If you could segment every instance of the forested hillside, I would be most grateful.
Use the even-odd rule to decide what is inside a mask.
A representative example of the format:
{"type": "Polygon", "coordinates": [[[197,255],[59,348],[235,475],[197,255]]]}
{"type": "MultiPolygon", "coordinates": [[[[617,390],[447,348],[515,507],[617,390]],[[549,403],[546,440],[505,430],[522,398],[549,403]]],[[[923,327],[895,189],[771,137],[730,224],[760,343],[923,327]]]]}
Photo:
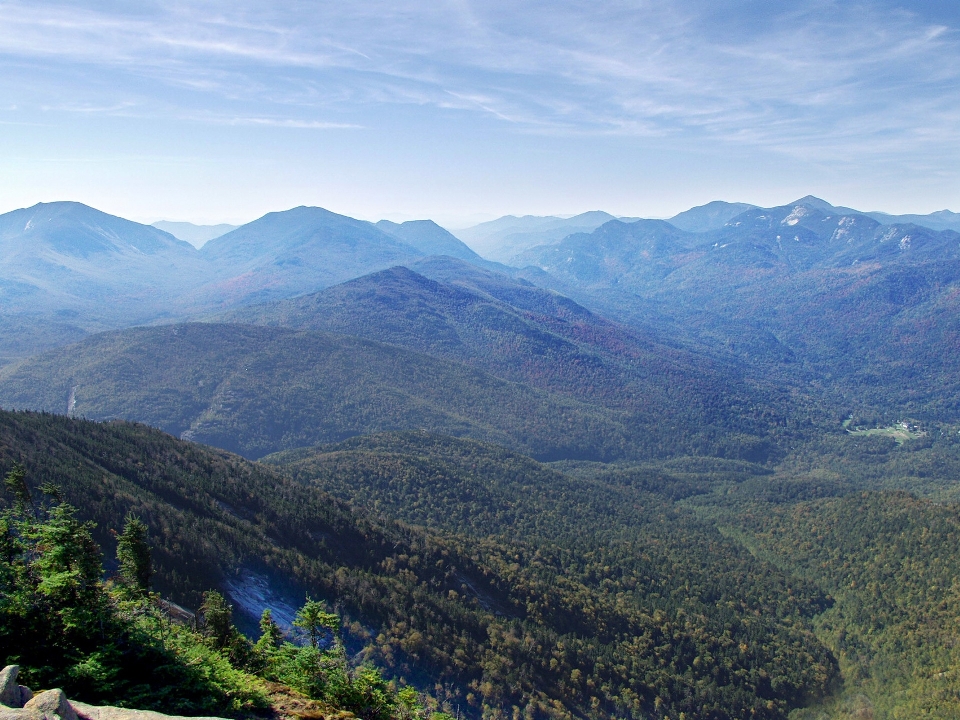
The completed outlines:
{"type": "MultiPolygon", "coordinates": [[[[144,422],[181,436],[256,458],[270,452],[384,430],[425,429],[497,442],[542,459],[572,458],[601,460],[628,457],[660,457],[680,453],[756,458],[772,453],[776,437],[803,431],[802,421],[791,421],[734,377],[720,388],[701,383],[691,359],[669,360],[648,369],[640,358],[632,368],[595,366],[579,369],[592,360],[573,343],[543,332],[539,337],[560,348],[556,354],[571,368],[542,365],[533,373],[554,372],[561,378],[546,389],[505,379],[480,369],[396,346],[343,335],[252,326],[195,323],[105,333],[0,370],[0,406],[63,412],[99,419],[120,418],[144,422]],[[579,385],[583,390],[561,394],[550,387],[579,385]],[[663,387],[643,378],[647,372],[664,378],[663,387]]],[[[625,353],[624,365],[636,360],[625,353]]]]}
{"type": "Polygon", "coordinates": [[[130,330],[102,335],[4,370],[2,406],[67,411],[92,418],[122,418],[144,422],[178,435],[255,457],[274,451],[378,430],[420,427],[496,440],[545,457],[570,454],[598,457],[619,453],[627,441],[623,414],[505,381],[478,370],[399,348],[346,336],[237,325],[194,324],[130,330]]]}
{"type": "MultiPolygon", "coordinates": [[[[50,480],[65,461],[71,496],[84,495],[76,460],[92,465],[98,453],[64,451],[80,437],[109,454],[138,439],[127,433],[88,434],[78,423],[60,424],[59,434],[47,418],[4,418],[2,440],[16,440],[15,424],[41,431],[56,459],[43,458],[32,475],[22,463],[14,461],[5,472],[0,515],[0,659],[5,666],[4,715],[12,717],[42,713],[19,705],[31,699],[33,689],[56,687],[70,696],[67,713],[62,699],[56,716],[140,717],[145,709],[177,714],[243,718],[361,717],[371,720],[448,720],[450,716],[436,712],[438,702],[404,683],[386,679],[376,667],[349,659],[342,631],[342,619],[323,600],[307,599],[278,624],[268,607],[261,612],[257,642],[243,636],[233,624],[232,607],[220,591],[208,589],[192,613],[151,591],[156,572],[154,533],[174,540],[176,554],[195,548],[199,539],[184,526],[210,531],[209,517],[167,505],[142,487],[143,471],[162,484],[172,473],[154,468],[158,460],[127,447],[126,462],[139,464],[141,485],[130,484],[124,502],[132,508],[122,518],[122,531],[109,530],[116,547],[105,573],[104,558],[95,537],[98,524],[81,516],[103,509],[94,499],[83,513],[65,499],[65,489],[50,480]],[[9,679],[29,685],[11,694],[9,679]],[[151,524],[145,523],[133,510],[150,512],[151,524]],[[112,706],[103,708],[77,706],[77,701],[112,706]]],[[[201,543],[228,542],[224,549],[237,550],[225,532],[208,535],[201,543]]],[[[177,560],[173,570],[201,581],[196,569],[177,560]]],[[[189,468],[194,472],[210,471],[210,462],[189,468]]],[[[160,573],[168,582],[171,569],[165,562],[160,573]]],[[[103,474],[104,485],[116,478],[103,474]]]]}
{"type": "Polygon", "coordinates": [[[522,545],[534,538],[539,547],[553,549],[519,561],[518,578],[526,565],[563,567],[558,575],[615,595],[623,608],[623,584],[643,557],[645,571],[658,566],[671,568],[658,581],[680,585],[665,596],[708,601],[702,615],[709,617],[724,607],[717,595],[726,577],[737,577],[740,596],[760,586],[755,576],[733,572],[746,550],[768,568],[776,567],[793,587],[815,588],[823,594],[812,621],[815,635],[839,661],[840,673],[825,700],[816,700],[804,718],[903,717],[955,718],[958,683],[953,650],[960,610],[955,601],[957,504],[935,504],[894,487],[957,498],[960,451],[956,428],[942,427],[900,442],[890,435],[862,432],[844,433],[799,450],[773,469],[741,462],[693,457],[638,467],[561,463],[563,474],[503,450],[466,441],[411,434],[360,438],[311,451],[301,450],[267,458],[301,481],[325,487],[344,499],[363,500],[385,515],[501,543],[522,545]]]}
{"type": "Polygon", "coordinates": [[[860,495],[857,488],[906,486],[928,491],[947,488],[960,460],[955,434],[898,443],[891,437],[847,434],[789,457],[775,470],[742,461],[687,457],[643,466],[564,462],[552,468],[497,446],[421,433],[386,434],[270,457],[294,482],[230,455],[168,437],[144,426],[71,420],[49,415],[2,413],[1,470],[22,461],[32,482],[53,482],[98,525],[95,535],[110,556],[123,518],[132,510],[147,522],[154,550],[157,590],[189,607],[198,607],[202,590],[219,587],[250,613],[249,590],[282,612],[310,593],[340,607],[351,644],[388,671],[416,680],[441,700],[493,717],[515,705],[534,717],[603,716],[609,713],[658,717],[740,717],[737,707],[761,717],[781,717],[791,707],[809,704],[837,719],[867,702],[881,718],[923,707],[934,717],[951,718],[951,634],[959,613],[952,603],[957,507],[930,503],[896,491],[860,495]]]}
{"type": "MultiPolygon", "coordinates": [[[[541,542],[543,534],[510,544],[478,529],[466,535],[441,531],[439,535],[404,528],[388,520],[365,519],[317,489],[288,481],[237,458],[179,441],[142,426],[70,420],[57,416],[3,413],[3,463],[23,462],[29,477],[61,485],[65,498],[81,507],[81,517],[98,521],[98,539],[110,549],[110,530],[131,510],[145,520],[155,547],[158,589],[195,608],[201,591],[244,570],[272,578],[291,593],[308,591],[340,607],[357,642],[369,645],[368,655],[393,671],[418,677],[426,671],[438,679],[434,694],[495,716],[515,705],[531,716],[675,715],[709,710],[717,717],[781,717],[786,709],[825,692],[836,671],[833,659],[809,632],[810,618],[828,602],[814,587],[793,582],[692,520],[671,513],[659,502],[635,506],[649,532],[642,544],[624,536],[603,556],[586,545],[541,542]],[[693,573],[684,577],[674,571],[682,562],[693,573]],[[622,570],[607,564],[618,557],[627,563],[622,570]]],[[[466,446],[495,465],[528,467],[531,462],[490,447],[466,446]]],[[[432,442],[459,463],[467,452],[440,439],[432,442]]],[[[557,476],[545,469],[535,486],[557,476]]],[[[557,512],[549,522],[566,520],[557,512]]]]}
{"type": "Polygon", "coordinates": [[[844,682],[843,690],[823,706],[799,717],[815,718],[828,711],[831,717],[903,717],[954,718],[960,714],[960,656],[957,641],[957,624],[960,619],[960,561],[957,549],[960,538],[960,507],[956,503],[938,504],[901,492],[866,492],[782,507],[749,506],[732,521],[745,527],[744,541],[760,556],[820,586],[835,599],[834,605],[815,620],[817,635],[838,659],[844,682]]]}
{"type": "Polygon", "coordinates": [[[626,412],[629,425],[642,424],[647,435],[660,434],[662,426],[687,428],[686,433],[717,438],[739,432],[761,438],[776,431],[793,409],[791,402],[769,385],[744,378],[736,365],[671,342],[668,337],[615,324],[562,296],[482,271],[469,274],[456,265],[449,269],[462,275],[460,280],[446,282],[430,279],[401,266],[377,273],[310,295],[230,312],[223,317],[230,322],[328,331],[366,338],[473,365],[506,380],[524,383],[595,405],[626,412]]]}

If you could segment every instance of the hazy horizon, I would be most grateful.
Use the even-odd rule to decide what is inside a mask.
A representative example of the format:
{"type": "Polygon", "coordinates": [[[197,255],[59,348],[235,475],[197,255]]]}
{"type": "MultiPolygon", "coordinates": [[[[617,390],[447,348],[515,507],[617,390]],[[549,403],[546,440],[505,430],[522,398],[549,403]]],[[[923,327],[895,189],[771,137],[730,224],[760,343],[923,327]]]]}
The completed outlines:
{"type": "Polygon", "coordinates": [[[838,205],[901,214],[960,208],[960,149],[956,119],[960,114],[960,8],[951,2],[802,0],[783,9],[756,1],[590,4],[577,0],[543,8],[461,0],[426,9],[409,1],[280,7],[247,1],[124,4],[16,0],[0,3],[0,151],[0,212],[52,200],[75,200],[130,219],[239,224],[278,209],[311,204],[363,219],[429,218],[454,228],[505,215],[573,215],[596,208],[626,216],[667,217],[717,198],[771,207],[811,193],[838,205]]]}

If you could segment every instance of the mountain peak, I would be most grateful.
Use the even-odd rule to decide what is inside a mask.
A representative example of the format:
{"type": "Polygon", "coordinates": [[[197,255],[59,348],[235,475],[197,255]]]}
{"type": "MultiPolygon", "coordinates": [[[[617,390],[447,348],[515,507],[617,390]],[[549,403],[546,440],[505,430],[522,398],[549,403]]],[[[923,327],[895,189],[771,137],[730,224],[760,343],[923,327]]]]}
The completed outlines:
{"type": "Polygon", "coordinates": [[[78,211],[91,211],[97,213],[102,212],[83,203],[76,201],[54,201],[46,203],[39,202],[25,210],[54,210],[67,211],[71,210],[78,211]]]}
{"type": "Polygon", "coordinates": [[[49,203],[42,203],[0,215],[0,240],[14,240],[19,249],[45,247],[61,254],[84,258],[103,253],[131,252],[150,254],[172,249],[193,251],[188,243],[179,240],[168,232],[106,213],[81,203],[72,201],[58,201],[49,203]]]}
{"type": "Polygon", "coordinates": [[[668,222],[679,229],[689,232],[705,232],[719,228],[742,213],[755,208],[755,206],[750,204],[737,202],[733,203],[717,200],[703,205],[691,208],[670,218],[668,222]]]}
{"type": "Polygon", "coordinates": [[[808,195],[788,204],[792,206],[803,205],[815,209],[825,211],[834,211],[836,208],[826,201],[812,195],[808,195]]]}
{"type": "Polygon", "coordinates": [[[398,224],[384,219],[373,225],[379,230],[392,237],[405,243],[426,255],[446,255],[473,262],[477,262],[482,259],[460,240],[448,231],[431,220],[418,220],[408,221],[398,224]]]}
{"type": "Polygon", "coordinates": [[[794,207],[800,205],[826,213],[828,215],[860,215],[864,213],[855,209],[844,206],[834,206],[826,201],[811,195],[807,195],[783,207],[794,207]]]}
{"type": "Polygon", "coordinates": [[[616,216],[601,210],[594,210],[585,212],[565,219],[571,224],[590,223],[597,223],[602,224],[610,220],[617,219],[616,216]]]}

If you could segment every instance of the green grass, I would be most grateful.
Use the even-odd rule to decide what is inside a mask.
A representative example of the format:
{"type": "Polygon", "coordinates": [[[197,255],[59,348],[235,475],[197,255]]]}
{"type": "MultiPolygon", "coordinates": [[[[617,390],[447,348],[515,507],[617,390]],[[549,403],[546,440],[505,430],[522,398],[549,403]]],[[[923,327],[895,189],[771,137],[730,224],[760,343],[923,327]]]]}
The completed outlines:
{"type": "Polygon", "coordinates": [[[899,424],[878,428],[847,430],[850,435],[866,437],[875,436],[892,438],[899,444],[912,440],[924,437],[926,433],[915,428],[917,426],[906,423],[899,423],[899,424]]]}

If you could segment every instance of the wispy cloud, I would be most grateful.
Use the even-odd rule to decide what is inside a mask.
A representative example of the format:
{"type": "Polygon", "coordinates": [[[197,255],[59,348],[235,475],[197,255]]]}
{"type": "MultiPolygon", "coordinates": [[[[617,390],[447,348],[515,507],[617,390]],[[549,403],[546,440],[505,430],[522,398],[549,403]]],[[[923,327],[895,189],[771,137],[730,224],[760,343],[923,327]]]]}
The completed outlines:
{"type": "Polygon", "coordinates": [[[864,153],[935,153],[946,141],[955,143],[960,105],[960,35],[957,28],[923,15],[922,7],[892,10],[876,1],[800,0],[784,9],[753,3],[728,3],[559,0],[549,6],[503,0],[449,0],[428,5],[412,0],[360,0],[354,3],[268,4],[242,0],[230,3],[206,1],[138,5],[135,11],[103,10],[99,3],[0,2],[0,62],[28,63],[54,83],[60,67],[82,65],[93,78],[103,72],[111,78],[97,86],[90,112],[151,112],[193,118],[200,114],[238,118],[237,123],[324,129],[357,128],[336,115],[374,104],[407,103],[485,115],[526,132],[684,137],[828,158],[842,147],[864,153]]]}
{"type": "Polygon", "coordinates": [[[336,129],[362,129],[363,126],[355,124],[299,120],[291,119],[256,117],[236,117],[234,118],[191,118],[199,121],[212,122],[216,124],[261,126],[268,127],[329,130],[336,129]]]}

